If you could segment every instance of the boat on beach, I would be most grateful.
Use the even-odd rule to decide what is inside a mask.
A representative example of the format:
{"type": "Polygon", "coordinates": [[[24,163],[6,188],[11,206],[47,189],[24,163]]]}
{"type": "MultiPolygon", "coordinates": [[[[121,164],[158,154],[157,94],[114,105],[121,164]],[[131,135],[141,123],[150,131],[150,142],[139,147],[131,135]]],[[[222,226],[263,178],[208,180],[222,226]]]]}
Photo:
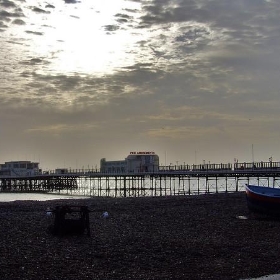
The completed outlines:
{"type": "Polygon", "coordinates": [[[279,216],[280,218],[280,188],[268,187],[252,185],[247,184],[245,187],[247,203],[249,210],[255,213],[263,214],[268,215],[279,216]]]}

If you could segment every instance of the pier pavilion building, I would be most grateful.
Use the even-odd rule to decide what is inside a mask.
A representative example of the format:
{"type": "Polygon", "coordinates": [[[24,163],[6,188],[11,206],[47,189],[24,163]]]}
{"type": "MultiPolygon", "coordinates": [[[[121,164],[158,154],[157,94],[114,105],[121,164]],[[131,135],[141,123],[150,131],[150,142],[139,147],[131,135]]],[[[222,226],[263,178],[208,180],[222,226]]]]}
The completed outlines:
{"type": "Polygon", "coordinates": [[[155,172],[159,170],[159,156],[154,153],[156,152],[130,152],[130,153],[124,160],[112,161],[108,161],[104,158],[101,159],[100,164],[100,170],[101,172],[110,173],[128,173],[151,172],[155,172]]]}
{"type": "Polygon", "coordinates": [[[27,176],[41,174],[43,170],[39,169],[39,164],[38,162],[24,161],[11,161],[9,162],[5,162],[4,164],[0,164],[0,175],[13,176],[27,176]]]}

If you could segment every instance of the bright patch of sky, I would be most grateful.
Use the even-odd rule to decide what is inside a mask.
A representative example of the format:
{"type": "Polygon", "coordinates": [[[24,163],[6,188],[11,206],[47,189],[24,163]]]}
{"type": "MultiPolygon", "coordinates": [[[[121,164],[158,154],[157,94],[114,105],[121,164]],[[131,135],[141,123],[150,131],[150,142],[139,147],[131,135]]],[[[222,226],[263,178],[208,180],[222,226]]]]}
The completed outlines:
{"type": "Polygon", "coordinates": [[[133,34],[133,26],[129,31],[125,25],[126,21],[133,25],[137,25],[137,18],[139,15],[140,4],[133,2],[129,2],[120,0],[112,1],[82,1],[78,3],[72,3],[68,4],[61,1],[54,1],[42,2],[27,0],[22,8],[24,16],[23,20],[26,24],[18,25],[14,24],[10,31],[11,38],[24,38],[24,43],[19,46],[18,51],[27,59],[33,59],[33,62],[43,63],[45,66],[36,72],[43,74],[49,72],[60,73],[101,74],[112,73],[114,69],[132,64],[135,59],[131,52],[139,37],[133,34]],[[128,9],[134,11],[132,15],[126,12],[121,28],[117,23],[115,15],[119,14],[121,20],[123,11],[128,9]]]}

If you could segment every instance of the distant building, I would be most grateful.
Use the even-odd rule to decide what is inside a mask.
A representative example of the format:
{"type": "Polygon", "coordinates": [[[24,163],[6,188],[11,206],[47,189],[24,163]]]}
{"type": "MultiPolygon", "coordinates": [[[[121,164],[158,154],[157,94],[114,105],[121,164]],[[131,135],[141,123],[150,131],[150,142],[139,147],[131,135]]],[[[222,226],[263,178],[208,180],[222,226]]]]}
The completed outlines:
{"type": "Polygon", "coordinates": [[[101,172],[116,173],[123,173],[127,171],[127,164],[125,160],[115,161],[106,161],[105,157],[104,159],[103,157],[100,162],[100,170],[101,172]]]}
{"type": "Polygon", "coordinates": [[[42,170],[40,169],[39,168],[39,163],[35,162],[27,161],[12,161],[8,162],[3,163],[5,164],[0,164],[0,175],[13,176],[25,176],[41,174],[42,170]]]}
{"type": "Polygon", "coordinates": [[[55,170],[55,174],[64,174],[68,173],[68,169],[66,168],[58,168],[56,169],[55,170]]]}
{"type": "Polygon", "coordinates": [[[153,152],[130,152],[130,154],[124,159],[126,160],[112,161],[108,161],[104,158],[101,159],[100,164],[100,171],[102,172],[115,173],[134,173],[149,172],[153,172],[158,171],[159,167],[159,157],[153,152]]]}

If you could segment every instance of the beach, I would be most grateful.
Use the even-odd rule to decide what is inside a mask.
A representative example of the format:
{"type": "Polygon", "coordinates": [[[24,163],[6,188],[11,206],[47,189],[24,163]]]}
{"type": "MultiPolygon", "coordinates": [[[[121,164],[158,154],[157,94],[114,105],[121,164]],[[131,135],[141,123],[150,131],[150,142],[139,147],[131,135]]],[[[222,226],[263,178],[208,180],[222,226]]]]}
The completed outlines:
{"type": "Polygon", "coordinates": [[[0,202],[0,248],[1,252],[0,267],[0,279],[56,280],[93,279],[229,279],[248,279],[266,275],[280,273],[280,221],[269,218],[256,217],[249,213],[244,192],[223,194],[209,194],[194,196],[150,197],[128,198],[98,198],[66,200],[0,202]],[[48,232],[48,226],[53,223],[53,218],[46,214],[47,208],[59,205],[81,205],[89,207],[90,227],[91,234],[55,236],[48,232]],[[108,216],[104,219],[103,212],[108,212],[108,216]]]}

